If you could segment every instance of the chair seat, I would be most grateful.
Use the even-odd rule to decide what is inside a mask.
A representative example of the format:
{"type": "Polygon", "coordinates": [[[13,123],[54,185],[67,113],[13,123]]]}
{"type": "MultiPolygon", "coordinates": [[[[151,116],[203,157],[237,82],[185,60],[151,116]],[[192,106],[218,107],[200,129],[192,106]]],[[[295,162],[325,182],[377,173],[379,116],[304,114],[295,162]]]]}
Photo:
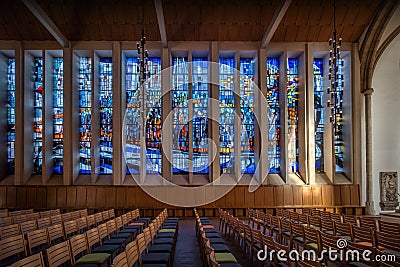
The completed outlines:
{"type": "Polygon", "coordinates": [[[167,244],[174,245],[175,243],[173,239],[166,238],[162,238],[160,239],[155,239],[153,243],[155,245],[167,244]]]}
{"type": "Polygon", "coordinates": [[[318,244],[314,243],[308,243],[307,245],[306,243],[306,247],[313,250],[318,251],[318,244]]]}
{"type": "Polygon", "coordinates": [[[323,230],[324,233],[329,235],[333,235],[334,232],[331,230],[323,230]]]}
{"type": "Polygon", "coordinates": [[[119,238],[117,239],[113,239],[105,240],[103,241],[103,245],[121,245],[125,243],[126,243],[127,239],[123,238],[119,238]]]}
{"type": "Polygon", "coordinates": [[[303,243],[304,241],[303,237],[297,236],[293,238],[293,240],[299,243],[303,243]]]}
{"type": "Polygon", "coordinates": [[[124,229],[119,231],[119,233],[125,233],[136,234],[138,232],[139,228],[126,228],[124,229]]]}
{"type": "Polygon", "coordinates": [[[223,252],[225,253],[215,253],[216,261],[219,263],[237,263],[237,261],[233,254],[231,253],[223,252]]]}
{"type": "Polygon", "coordinates": [[[205,234],[207,238],[220,238],[220,235],[218,233],[214,232],[208,233],[210,232],[206,232],[205,234]]]}
{"type": "Polygon", "coordinates": [[[227,245],[223,244],[212,244],[211,247],[213,248],[215,253],[231,252],[228,247],[227,245]]]}
{"type": "Polygon", "coordinates": [[[281,233],[283,234],[281,235],[287,236],[285,237],[290,237],[290,231],[285,231],[281,233]]]}
{"type": "Polygon", "coordinates": [[[179,218],[175,217],[168,217],[166,221],[172,221],[176,222],[179,221],[179,218]]]}
{"type": "Polygon", "coordinates": [[[208,238],[210,242],[210,244],[226,244],[224,240],[221,238],[208,238]]]}
{"type": "Polygon", "coordinates": [[[104,245],[95,248],[91,250],[91,253],[105,253],[112,254],[120,249],[121,246],[119,245],[104,245]]]}
{"type": "Polygon", "coordinates": [[[131,238],[133,234],[131,233],[112,233],[114,234],[110,234],[110,238],[113,239],[125,238],[126,239],[131,238]]]}
{"type": "Polygon", "coordinates": [[[77,265],[84,264],[96,264],[100,265],[104,263],[109,259],[111,255],[107,253],[92,253],[90,254],[84,255],[83,257],[79,258],[76,262],[77,265]]]}
{"type": "Polygon", "coordinates": [[[169,262],[170,254],[168,253],[149,253],[151,254],[146,254],[142,256],[142,262],[145,263],[167,263],[169,262]]]}
{"type": "Polygon", "coordinates": [[[171,253],[172,249],[173,246],[170,244],[162,244],[160,245],[153,245],[148,248],[149,253],[161,253],[159,252],[167,253],[171,253]]]}
{"type": "Polygon", "coordinates": [[[242,266],[238,263],[220,263],[218,264],[222,267],[240,267],[242,266]]]}
{"type": "Polygon", "coordinates": [[[399,251],[389,250],[388,250],[381,251],[385,254],[390,255],[395,255],[396,257],[400,257],[400,253],[399,251]]]}
{"type": "Polygon", "coordinates": [[[351,262],[347,265],[351,266],[356,267],[369,267],[369,265],[359,262],[351,262]]]}
{"type": "Polygon", "coordinates": [[[175,229],[170,229],[166,228],[168,229],[162,228],[164,229],[159,230],[159,233],[175,233],[176,232],[175,229]]]}
{"type": "Polygon", "coordinates": [[[157,239],[160,238],[175,238],[175,233],[171,233],[165,232],[163,233],[157,233],[157,239]]]}

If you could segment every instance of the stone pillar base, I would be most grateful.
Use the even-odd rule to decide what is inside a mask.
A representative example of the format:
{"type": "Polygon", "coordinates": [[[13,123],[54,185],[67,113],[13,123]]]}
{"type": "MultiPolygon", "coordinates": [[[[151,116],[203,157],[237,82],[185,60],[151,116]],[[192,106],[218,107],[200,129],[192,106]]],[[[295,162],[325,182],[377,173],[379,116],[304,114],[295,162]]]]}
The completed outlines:
{"type": "Polygon", "coordinates": [[[369,215],[376,215],[376,213],[374,207],[374,201],[366,201],[366,214],[369,215]]]}

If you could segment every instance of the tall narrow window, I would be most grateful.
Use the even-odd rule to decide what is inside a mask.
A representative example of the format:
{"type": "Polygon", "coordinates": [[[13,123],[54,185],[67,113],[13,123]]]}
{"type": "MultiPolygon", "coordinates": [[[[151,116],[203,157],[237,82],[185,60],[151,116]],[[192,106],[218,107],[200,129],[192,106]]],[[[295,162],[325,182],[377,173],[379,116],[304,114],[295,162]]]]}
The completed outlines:
{"type": "Polygon", "coordinates": [[[161,146],[162,142],[161,137],[161,114],[162,116],[161,98],[162,94],[161,89],[161,59],[157,57],[151,57],[148,61],[148,71],[150,76],[149,81],[146,88],[147,104],[146,137],[146,151],[147,159],[146,163],[147,167],[147,173],[157,174],[161,174],[162,163],[161,146]]]}
{"type": "Polygon", "coordinates": [[[8,59],[7,74],[8,85],[7,90],[7,144],[8,166],[8,174],[10,175],[14,174],[15,170],[15,58],[8,59]]]}
{"type": "Polygon", "coordinates": [[[335,133],[334,142],[334,146],[336,165],[336,172],[344,172],[343,167],[344,169],[344,163],[343,152],[344,148],[343,137],[343,109],[344,77],[343,66],[339,61],[337,65],[338,67],[338,74],[337,72],[338,78],[337,82],[338,84],[338,88],[339,94],[337,94],[338,98],[337,117],[337,125],[338,125],[337,129],[335,133]]]}
{"type": "Polygon", "coordinates": [[[267,58],[267,76],[266,74],[267,81],[267,100],[269,105],[268,116],[268,140],[269,144],[268,149],[269,173],[280,173],[280,116],[279,93],[279,60],[276,58],[267,58]]]}
{"type": "Polygon", "coordinates": [[[100,93],[100,146],[100,174],[112,174],[112,155],[113,151],[112,144],[112,115],[113,111],[112,104],[113,104],[112,97],[112,57],[104,57],[100,59],[99,65],[100,93]]]}
{"type": "Polygon", "coordinates": [[[222,173],[234,173],[235,160],[234,149],[234,123],[235,119],[234,94],[234,81],[235,59],[233,58],[219,58],[219,77],[220,89],[219,93],[220,113],[220,165],[222,173]]]}
{"type": "Polygon", "coordinates": [[[208,173],[208,134],[207,129],[208,107],[208,99],[209,95],[208,90],[208,58],[194,57],[192,65],[193,73],[192,99],[194,104],[193,113],[193,119],[192,123],[193,127],[193,173],[208,173]]]}
{"type": "Polygon", "coordinates": [[[139,130],[141,126],[140,123],[140,98],[138,89],[140,85],[139,76],[139,59],[136,57],[131,57],[126,59],[126,72],[125,77],[126,83],[126,99],[127,103],[126,114],[126,124],[127,136],[126,140],[127,144],[126,149],[126,161],[128,165],[127,173],[138,174],[140,166],[140,132],[139,130]]]}
{"type": "Polygon", "coordinates": [[[79,60],[79,98],[80,120],[80,174],[91,174],[91,154],[92,132],[92,118],[91,114],[92,108],[92,87],[91,58],[81,57],[79,60]]]}
{"type": "Polygon", "coordinates": [[[172,99],[173,117],[172,121],[173,125],[173,173],[188,173],[189,134],[188,129],[188,65],[188,61],[187,57],[173,57],[173,78],[172,99]]]}
{"type": "Polygon", "coordinates": [[[33,149],[34,153],[33,158],[34,167],[33,165],[33,174],[42,174],[42,158],[43,160],[42,151],[42,123],[43,115],[42,117],[43,99],[43,81],[42,77],[43,73],[43,61],[41,57],[34,57],[34,71],[33,75],[34,81],[34,86],[33,90],[34,96],[34,124],[33,149]]]}
{"type": "Polygon", "coordinates": [[[324,95],[323,78],[323,59],[314,59],[313,70],[314,68],[314,109],[315,131],[315,168],[316,172],[324,172],[324,103],[325,103],[323,95],[324,95]]]}
{"type": "Polygon", "coordinates": [[[299,172],[299,165],[298,158],[299,154],[298,135],[298,59],[292,58],[288,58],[287,75],[287,97],[288,119],[288,152],[289,172],[296,173],[294,172],[299,172]]]}
{"type": "Polygon", "coordinates": [[[254,173],[255,169],[254,154],[254,86],[253,82],[254,78],[254,60],[250,58],[240,58],[240,102],[241,126],[242,126],[241,133],[241,173],[254,173]]]}
{"type": "Polygon", "coordinates": [[[54,110],[53,118],[53,146],[54,168],[54,173],[59,174],[63,173],[63,58],[54,58],[53,67],[53,112],[54,110]]]}

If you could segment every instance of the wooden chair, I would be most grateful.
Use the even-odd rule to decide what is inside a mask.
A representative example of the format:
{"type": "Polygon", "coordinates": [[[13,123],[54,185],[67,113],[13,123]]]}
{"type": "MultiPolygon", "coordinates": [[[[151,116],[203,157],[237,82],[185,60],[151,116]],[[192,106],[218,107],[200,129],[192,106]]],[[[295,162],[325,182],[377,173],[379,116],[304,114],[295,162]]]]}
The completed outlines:
{"type": "Polygon", "coordinates": [[[80,211],[79,210],[71,212],[71,220],[76,220],[80,218],[81,218],[80,213],[80,211]]]}
{"type": "Polygon", "coordinates": [[[320,217],[322,216],[322,211],[316,209],[312,209],[311,212],[311,216],[315,216],[320,217]]]}
{"type": "Polygon", "coordinates": [[[57,225],[53,225],[47,228],[48,232],[49,240],[49,244],[52,245],[58,243],[59,243],[65,240],[65,236],[64,231],[62,224],[55,224],[57,225]]]}
{"type": "Polygon", "coordinates": [[[42,251],[38,253],[23,259],[9,266],[10,267],[45,267],[42,251]]]}
{"type": "Polygon", "coordinates": [[[14,224],[14,220],[13,217],[4,217],[0,218],[0,227],[3,227],[8,226],[14,224]]]}
{"type": "Polygon", "coordinates": [[[28,232],[33,231],[38,229],[37,225],[37,221],[35,220],[30,221],[24,222],[20,224],[22,234],[26,234],[28,232]]]}
{"type": "Polygon", "coordinates": [[[110,219],[114,219],[115,217],[115,213],[114,209],[110,209],[109,211],[108,209],[108,215],[110,219]]]}
{"type": "Polygon", "coordinates": [[[271,236],[275,236],[273,235],[275,234],[277,240],[281,240],[281,221],[279,217],[275,216],[271,216],[271,236]]]}
{"type": "Polygon", "coordinates": [[[93,214],[91,215],[90,215],[86,217],[87,221],[88,230],[89,229],[95,227],[96,225],[95,215],[93,214]]]}
{"type": "Polygon", "coordinates": [[[290,212],[290,221],[293,223],[298,223],[299,219],[299,214],[296,212],[290,212]]]}
{"type": "Polygon", "coordinates": [[[58,267],[63,264],[69,264],[69,266],[72,266],[73,264],[70,248],[69,243],[69,241],[65,241],[63,242],[52,246],[47,249],[46,252],[48,267],[58,267]]]}
{"type": "MultiPolygon", "coordinates": [[[[262,234],[261,236],[262,242],[262,249],[266,249],[264,248],[266,247],[268,251],[269,252],[273,250],[275,250],[274,240],[272,236],[262,234]]],[[[275,263],[274,262],[274,260],[269,253],[266,251],[263,252],[267,253],[267,261],[271,264],[275,263]]]]}
{"type": "Polygon", "coordinates": [[[283,209],[281,208],[277,208],[276,211],[276,216],[279,217],[283,217],[283,209]]]}
{"type": "Polygon", "coordinates": [[[102,212],[102,216],[104,221],[108,221],[110,218],[109,219],[109,214],[107,210],[102,212]]]}
{"type": "MultiPolygon", "coordinates": [[[[127,260],[126,253],[124,252],[122,252],[115,257],[111,266],[114,267],[130,267],[127,260]]],[[[131,266],[133,266],[132,264],[131,266]]]]}
{"type": "Polygon", "coordinates": [[[8,213],[8,209],[2,209],[4,210],[0,210],[0,218],[8,217],[9,216],[8,213]]]}
{"type": "Polygon", "coordinates": [[[78,233],[77,221],[75,220],[71,221],[66,221],[63,223],[64,227],[64,233],[66,237],[67,238],[68,238],[78,233]]]}
{"type": "MultiPolygon", "coordinates": [[[[375,259],[376,252],[377,252],[375,248],[369,246],[365,246],[349,241],[347,245],[346,249],[350,251],[357,251],[359,256],[360,255],[364,255],[362,254],[367,250],[371,252],[371,255],[367,256],[371,259],[375,259]]],[[[379,262],[368,260],[368,261],[361,256],[357,258],[352,258],[354,257],[350,255],[352,254],[347,254],[350,256],[346,259],[347,261],[347,266],[360,266],[360,264],[365,264],[367,266],[371,266],[375,267],[379,266],[379,262]]]]}
{"type": "Polygon", "coordinates": [[[121,245],[107,245],[103,246],[99,235],[98,228],[94,228],[89,230],[84,234],[86,234],[87,242],[89,253],[106,253],[111,255],[111,260],[115,255],[121,251],[122,247],[121,245]]]}
{"type": "Polygon", "coordinates": [[[41,251],[45,249],[47,249],[49,242],[47,229],[41,229],[39,230],[31,231],[27,233],[27,239],[29,255],[32,255],[41,251]]]}
{"type": "Polygon", "coordinates": [[[336,213],[331,213],[331,220],[335,221],[336,222],[342,222],[342,218],[340,214],[336,213]]]}
{"type": "Polygon", "coordinates": [[[290,248],[291,246],[291,238],[292,234],[291,227],[291,223],[289,220],[281,219],[281,236],[280,234],[281,239],[278,241],[281,243],[289,246],[290,248]]]}
{"type": "Polygon", "coordinates": [[[384,222],[386,221],[379,220],[378,222],[379,228],[379,232],[390,234],[400,235],[400,223],[384,222]]]}
{"type": "Polygon", "coordinates": [[[19,210],[10,212],[9,213],[8,217],[9,216],[13,217],[17,216],[24,215],[24,211],[22,210],[19,210]]]}
{"type": "Polygon", "coordinates": [[[144,254],[147,248],[147,247],[143,232],[137,236],[137,241],[139,257],[139,265],[146,264],[161,264],[171,266],[170,257],[172,256],[168,253],[154,253],[144,254]]]}
{"type": "Polygon", "coordinates": [[[102,223],[103,221],[102,213],[100,212],[95,214],[93,215],[95,215],[95,219],[96,225],[98,225],[102,223]]]}
{"type": "Polygon", "coordinates": [[[349,223],[343,223],[336,221],[335,224],[335,233],[336,235],[341,237],[349,241],[350,240],[351,240],[353,235],[352,234],[352,225],[349,223]]]}
{"type": "Polygon", "coordinates": [[[285,266],[290,267],[292,266],[292,262],[289,257],[288,255],[290,254],[291,249],[287,246],[281,244],[275,241],[274,242],[274,246],[276,251],[283,251],[287,252],[285,254],[287,258],[287,261],[283,262],[279,262],[278,258],[276,257],[275,256],[274,263],[275,261],[275,266],[279,266],[281,267],[285,266]]]}
{"type": "Polygon", "coordinates": [[[51,221],[50,217],[46,217],[38,219],[37,218],[37,223],[38,229],[43,229],[48,227],[52,225],[51,222],[51,221]]]}
{"type": "Polygon", "coordinates": [[[329,220],[323,219],[321,219],[321,231],[324,233],[332,235],[335,235],[335,228],[334,221],[330,219],[329,220]]]}
{"type": "Polygon", "coordinates": [[[306,227],[304,227],[304,234],[305,238],[304,247],[308,249],[311,249],[317,252],[319,255],[322,249],[321,246],[320,236],[320,232],[317,230],[312,228],[306,227]]]}
{"type": "Polygon", "coordinates": [[[375,231],[376,241],[376,247],[380,250],[386,254],[391,254],[396,255],[400,260],[400,235],[389,234],[383,232],[375,231]]]}
{"type": "Polygon", "coordinates": [[[347,215],[343,215],[343,223],[347,223],[358,226],[358,218],[355,216],[347,215]]]}
{"type": "Polygon", "coordinates": [[[61,215],[60,209],[53,209],[55,210],[50,210],[51,216],[61,215]]]}
{"type": "Polygon", "coordinates": [[[304,226],[301,224],[292,223],[291,226],[291,239],[290,241],[291,247],[297,249],[299,252],[300,247],[304,248],[305,237],[304,234],[304,226]]]}
{"type": "Polygon", "coordinates": [[[26,257],[27,253],[25,244],[25,240],[23,235],[20,235],[12,237],[0,240],[0,266],[7,266],[13,263],[21,257],[21,256],[26,257]]]}
{"type": "Polygon", "coordinates": [[[128,266],[135,266],[135,265],[139,260],[139,253],[137,244],[137,240],[135,238],[135,240],[129,243],[128,244],[125,249],[126,257],[127,255],[128,266]]]}
{"type": "Polygon", "coordinates": [[[36,220],[41,218],[40,215],[40,213],[36,212],[38,213],[34,213],[26,214],[27,219],[30,220],[36,220]]]}
{"type": "Polygon", "coordinates": [[[319,230],[320,230],[322,225],[321,224],[321,218],[318,216],[312,215],[314,216],[309,216],[309,227],[312,228],[319,230]]]}
{"type": "Polygon", "coordinates": [[[21,215],[13,216],[14,222],[15,223],[21,223],[29,221],[28,217],[26,216],[28,215],[22,214],[21,215]]]}
{"type": "Polygon", "coordinates": [[[51,211],[49,210],[47,211],[43,211],[39,212],[40,216],[40,218],[46,218],[51,217],[51,211]]]}
{"type": "Polygon", "coordinates": [[[76,219],[78,231],[80,233],[82,233],[88,228],[87,221],[86,217],[84,217],[76,219]]]}
{"type": "Polygon", "coordinates": [[[309,215],[303,214],[299,214],[298,224],[300,224],[304,226],[308,226],[309,224],[309,215]]]}
{"type": "Polygon", "coordinates": [[[61,215],[62,219],[63,222],[67,222],[72,220],[72,215],[69,211],[68,213],[64,213],[61,215]]]}
{"type": "Polygon", "coordinates": [[[21,232],[20,225],[18,224],[13,224],[8,226],[2,227],[0,229],[0,238],[1,240],[4,239],[15,236],[23,234],[21,232]]]}
{"type": "MultiPolygon", "coordinates": [[[[322,247],[324,250],[328,250],[329,248],[334,249],[338,251],[336,255],[339,256],[340,254],[345,252],[345,244],[342,248],[338,247],[338,243],[340,242],[341,238],[337,236],[335,236],[328,234],[322,232],[321,234],[320,232],[321,242],[322,247]]],[[[337,265],[341,266],[346,266],[345,261],[340,261],[340,257],[337,257],[337,259],[334,263],[336,267],[337,265]]],[[[329,255],[326,254],[324,255],[326,264],[328,267],[330,260],[329,255]]]]}
{"type": "Polygon", "coordinates": [[[71,256],[74,264],[77,265],[88,264],[93,264],[98,266],[102,266],[110,260],[111,254],[103,253],[89,253],[89,248],[88,250],[86,235],[84,234],[79,234],[74,236],[69,239],[71,250],[71,256]]]}
{"type": "Polygon", "coordinates": [[[256,256],[259,250],[264,249],[262,245],[263,244],[262,235],[261,231],[259,230],[252,229],[252,237],[251,258],[252,260],[255,254],[256,256]]]}
{"type": "Polygon", "coordinates": [[[371,247],[375,246],[374,230],[372,228],[368,227],[364,228],[359,226],[353,225],[352,226],[352,241],[355,243],[360,244],[365,246],[369,246],[371,247]]]}
{"type": "Polygon", "coordinates": [[[87,217],[88,215],[87,209],[83,209],[79,211],[80,217],[87,217]]]}
{"type": "Polygon", "coordinates": [[[367,217],[360,217],[359,221],[360,225],[360,227],[365,228],[372,228],[373,230],[377,230],[377,220],[373,218],[367,217]]]}
{"type": "Polygon", "coordinates": [[[61,224],[63,221],[61,215],[54,215],[49,219],[51,219],[51,223],[52,225],[61,224]]]}

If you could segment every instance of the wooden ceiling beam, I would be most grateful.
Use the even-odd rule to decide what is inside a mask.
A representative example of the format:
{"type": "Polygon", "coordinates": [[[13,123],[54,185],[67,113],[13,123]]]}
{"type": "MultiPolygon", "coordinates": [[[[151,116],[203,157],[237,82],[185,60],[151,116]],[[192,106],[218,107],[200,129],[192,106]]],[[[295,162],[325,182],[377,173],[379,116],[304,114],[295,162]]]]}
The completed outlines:
{"type": "Polygon", "coordinates": [[[261,42],[261,48],[266,48],[266,47],[270,42],[287,11],[292,1],[293,0],[282,0],[281,4],[280,5],[275,11],[273,18],[264,34],[263,38],[261,42]]]}
{"type": "Polygon", "coordinates": [[[35,0],[22,0],[22,1],[26,6],[39,21],[49,32],[57,41],[62,47],[67,48],[69,47],[69,41],[55,24],[35,0]]]}
{"type": "Polygon", "coordinates": [[[168,46],[166,30],[165,23],[163,8],[162,4],[162,0],[154,0],[155,7],[157,16],[158,24],[159,27],[162,44],[163,47],[167,47],[168,46]]]}

